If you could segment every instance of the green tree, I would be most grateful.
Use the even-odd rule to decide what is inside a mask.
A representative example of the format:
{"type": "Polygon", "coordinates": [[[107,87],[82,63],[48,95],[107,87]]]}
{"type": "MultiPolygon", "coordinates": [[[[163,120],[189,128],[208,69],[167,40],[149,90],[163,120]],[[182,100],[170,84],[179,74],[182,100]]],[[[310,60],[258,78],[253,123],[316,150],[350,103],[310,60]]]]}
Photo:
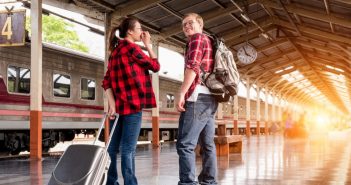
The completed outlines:
{"type": "MultiPolygon", "coordinates": [[[[77,33],[73,29],[74,25],[73,24],[68,22],[61,18],[55,16],[51,16],[43,15],[42,20],[42,32],[43,41],[46,42],[52,43],[65,47],[84,52],[89,52],[89,48],[81,41],[80,40],[77,33]]],[[[28,30],[30,35],[30,17],[27,17],[26,22],[26,30],[28,30]]]]}

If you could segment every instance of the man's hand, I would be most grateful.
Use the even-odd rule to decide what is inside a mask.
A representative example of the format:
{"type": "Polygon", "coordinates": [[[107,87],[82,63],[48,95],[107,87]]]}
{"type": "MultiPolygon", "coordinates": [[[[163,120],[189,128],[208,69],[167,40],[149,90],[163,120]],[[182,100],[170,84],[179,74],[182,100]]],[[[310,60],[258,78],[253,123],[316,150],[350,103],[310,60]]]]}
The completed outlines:
{"type": "Polygon", "coordinates": [[[185,104],[184,95],[180,95],[179,99],[177,103],[176,107],[179,112],[184,112],[185,111],[184,104],[185,104]]]}

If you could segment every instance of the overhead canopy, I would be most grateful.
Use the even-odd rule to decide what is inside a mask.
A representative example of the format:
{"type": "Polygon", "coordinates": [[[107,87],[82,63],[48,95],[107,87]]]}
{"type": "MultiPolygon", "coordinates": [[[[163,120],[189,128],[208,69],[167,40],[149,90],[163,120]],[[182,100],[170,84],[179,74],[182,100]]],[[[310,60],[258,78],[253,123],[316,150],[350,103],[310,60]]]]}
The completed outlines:
{"type": "Polygon", "coordinates": [[[133,0],[43,0],[44,3],[83,14],[91,21],[103,25],[104,19],[104,13],[111,13],[113,24],[118,24],[125,16],[132,16],[138,18],[144,27],[152,33],[160,36],[160,42],[178,47],[184,47],[186,40],[181,28],[181,19],[184,14],[190,12],[199,13],[204,19],[206,32],[223,37],[235,55],[237,50],[248,42],[258,50],[258,57],[254,63],[246,65],[237,62],[243,81],[253,83],[283,98],[304,103],[329,102],[345,113],[350,113],[350,100],[351,26],[351,1],[347,0],[247,0],[133,0]]]}

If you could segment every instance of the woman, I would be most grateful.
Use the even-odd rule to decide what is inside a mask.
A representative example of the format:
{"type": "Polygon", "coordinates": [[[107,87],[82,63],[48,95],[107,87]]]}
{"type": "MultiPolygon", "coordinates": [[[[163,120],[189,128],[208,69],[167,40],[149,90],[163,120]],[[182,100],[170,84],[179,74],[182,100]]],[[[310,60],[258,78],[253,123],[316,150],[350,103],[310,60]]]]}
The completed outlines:
{"type": "Polygon", "coordinates": [[[135,161],[134,163],[136,145],[140,130],[142,117],[142,109],[156,107],[156,103],[154,93],[152,89],[151,79],[148,70],[155,72],[159,72],[160,66],[152,49],[150,42],[150,35],[147,31],[142,31],[141,25],[136,18],[126,18],[117,28],[113,29],[110,35],[109,51],[110,55],[108,63],[108,68],[102,86],[105,90],[107,96],[109,109],[107,113],[111,116],[110,129],[113,125],[113,116],[116,112],[120,115],[108,151],[111,159],[111,163],[108,173],[107,185],[119,185],[117,171],[117,154],[120,150],[121,158],[121,167],[125,185],[137,185],[137,179],[135,175],[135,161]],[[145,55],[139,46],[134,42],[142,41],[150,56],[145,55]],[[115,34],[118,29],[119,33],[119,39],[115,34]]]}

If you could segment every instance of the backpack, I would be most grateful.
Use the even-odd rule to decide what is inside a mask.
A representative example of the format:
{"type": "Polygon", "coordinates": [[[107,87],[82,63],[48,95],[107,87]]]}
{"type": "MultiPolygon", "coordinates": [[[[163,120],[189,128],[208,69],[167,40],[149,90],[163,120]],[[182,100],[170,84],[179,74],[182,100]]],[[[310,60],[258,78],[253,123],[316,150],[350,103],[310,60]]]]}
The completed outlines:
{"type": "Polygon", "coordinates": [[[210,37],[212,40],[213,45],[214,67],[212,72],[206,73],[201,65],[200,68],[202,72],[202,77],[201,75],[202,82],[209,90],[218,102],[228,102],[231,96],[232,97],[238,93],[239,77],[239,73],[237,69],[236,64],[234,60],[232,52],[226,47],[223,40],[218,38],[212,34],[210,37]]]}

